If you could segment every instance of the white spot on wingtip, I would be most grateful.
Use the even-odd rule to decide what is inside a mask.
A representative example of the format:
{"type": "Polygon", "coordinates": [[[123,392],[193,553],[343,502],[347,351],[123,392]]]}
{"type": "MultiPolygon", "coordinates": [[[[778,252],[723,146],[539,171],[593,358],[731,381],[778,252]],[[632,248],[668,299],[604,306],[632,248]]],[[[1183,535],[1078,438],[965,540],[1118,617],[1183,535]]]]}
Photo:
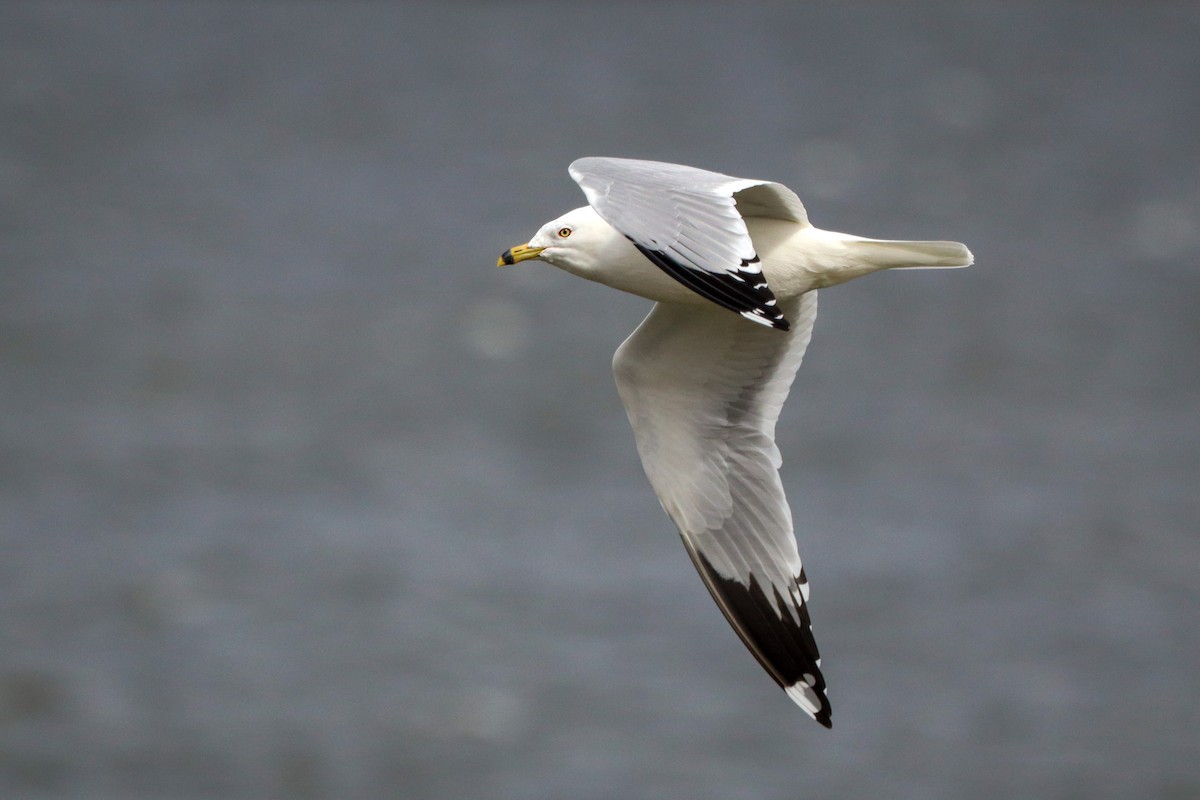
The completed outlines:
{"type": "Polygon", "coordinates": [[[773,327],[772,321],[760,315],[760,312],[754,311],[742,311],[740,315],[756,323],[769,327],[773,327]]]}
{"type": "Polygon", "coordinates": [[[819,698],[812,688],[800,682],[786,688],[787,695],[798,705],[815,718],[816,714],[821,710],[821,703],[819,698]]]}

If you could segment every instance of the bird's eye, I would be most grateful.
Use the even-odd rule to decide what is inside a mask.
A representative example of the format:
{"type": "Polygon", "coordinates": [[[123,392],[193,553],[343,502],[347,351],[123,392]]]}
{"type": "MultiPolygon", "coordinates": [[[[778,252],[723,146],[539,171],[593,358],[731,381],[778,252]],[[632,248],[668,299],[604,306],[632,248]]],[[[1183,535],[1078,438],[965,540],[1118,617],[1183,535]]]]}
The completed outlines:
{"type": "Polygon", "coordinates": [[[558,230],[557,235],[561,238],[565,238],[571,235],[572,229],[568,227],[564,227],[558,230]]]}

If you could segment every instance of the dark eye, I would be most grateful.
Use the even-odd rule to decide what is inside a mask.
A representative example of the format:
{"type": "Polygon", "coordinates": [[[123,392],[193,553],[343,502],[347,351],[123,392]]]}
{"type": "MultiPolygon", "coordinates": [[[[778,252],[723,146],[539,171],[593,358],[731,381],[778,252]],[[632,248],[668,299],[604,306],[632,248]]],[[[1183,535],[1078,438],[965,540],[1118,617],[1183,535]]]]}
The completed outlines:
{"type": "Polygon", "coordinates": [[[557,235],[561,238],[565,238],[571,235],[572,229],[568,227],[564,227],[558,230],[557,235]]]}

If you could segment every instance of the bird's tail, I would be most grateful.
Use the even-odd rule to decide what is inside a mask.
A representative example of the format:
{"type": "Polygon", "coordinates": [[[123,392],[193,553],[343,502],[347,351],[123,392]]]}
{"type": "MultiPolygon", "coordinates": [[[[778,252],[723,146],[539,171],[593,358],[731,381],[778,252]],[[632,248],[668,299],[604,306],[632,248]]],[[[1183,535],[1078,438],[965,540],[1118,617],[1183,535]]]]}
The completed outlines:
{"type": "Polygon", "coordinates": [[[970,266],[973,262],[973,255],[966,246],[958,242],[940,241],[899,241],[864,239],[856,239],[848,245],[862,262],[880,269],[956,268],[970,266]]]}

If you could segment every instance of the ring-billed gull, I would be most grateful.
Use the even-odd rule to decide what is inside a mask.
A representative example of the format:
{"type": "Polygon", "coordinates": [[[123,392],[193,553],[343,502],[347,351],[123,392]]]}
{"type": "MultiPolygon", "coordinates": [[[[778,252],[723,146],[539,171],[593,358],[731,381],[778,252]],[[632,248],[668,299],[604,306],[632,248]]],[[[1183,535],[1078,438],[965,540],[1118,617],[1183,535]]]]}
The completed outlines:
{"type": "Polygon", "coordinates": [[[589,157],[572,162],[568,172],[582,188],[589,203],[544,225],[529,242],[504,252],[498,267],[537,258],[578,276],[653,300],[658,304],[615,353],[613,369],[646,474],[663,507],[677,527],[691,559],[721,611],[759,663],[799,706],[828,728],[831,710],[808,612],[809,585],[796,548],[790,511],[778,473],[781,457],[773,439],[777,418],[809,341],[817,310],[817,291],[881,269],[965,267],[974,261],[969,249],[957,242],[875,240],[815,228],[796,194],[775,182],[737,178],[681,165],[625,159],[589,157]]]}

